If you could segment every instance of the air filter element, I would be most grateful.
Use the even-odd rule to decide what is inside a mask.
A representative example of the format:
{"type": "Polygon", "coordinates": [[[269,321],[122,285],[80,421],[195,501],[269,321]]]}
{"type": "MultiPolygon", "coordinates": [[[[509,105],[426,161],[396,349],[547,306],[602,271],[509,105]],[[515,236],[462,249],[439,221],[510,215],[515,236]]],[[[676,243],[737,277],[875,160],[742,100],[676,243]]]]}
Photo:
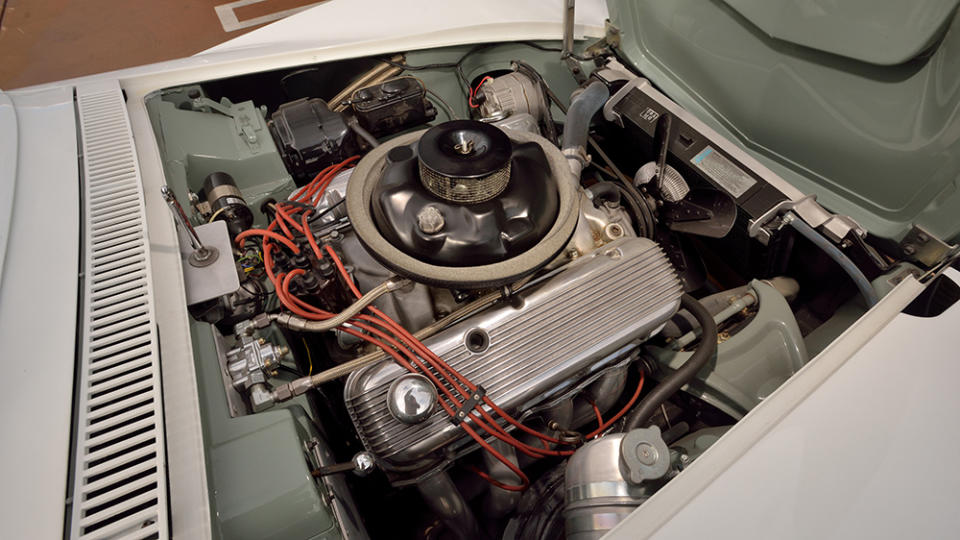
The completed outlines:
{"type": "Polygon", "coordinates": [[[471,204],[489,201],[502,193],[509,183],[511,172],[511,141],[503,131],[492,125],[470,120],[459,120],[444,123],[429,129],[419,141],[418,148],[420,179],[425,188],[440,199],[462,204],[471,204]]]}

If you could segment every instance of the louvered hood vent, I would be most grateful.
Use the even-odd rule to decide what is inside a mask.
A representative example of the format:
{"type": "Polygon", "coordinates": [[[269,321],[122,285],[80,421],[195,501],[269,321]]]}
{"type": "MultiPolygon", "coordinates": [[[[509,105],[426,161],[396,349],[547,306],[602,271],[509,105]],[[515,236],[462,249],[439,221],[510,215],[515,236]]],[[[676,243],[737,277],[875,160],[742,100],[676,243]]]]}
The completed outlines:
{"type": "Polygon", "coordinates": [[[77,105],[81,136],[84,206],[84,270],[80,350],[78,404],[70,537],[80,539],[121,538],[168,538],[166,473],[158,349],[142,185],[131,130],[121,89],[115,84],[77,88],[77,105]]]}

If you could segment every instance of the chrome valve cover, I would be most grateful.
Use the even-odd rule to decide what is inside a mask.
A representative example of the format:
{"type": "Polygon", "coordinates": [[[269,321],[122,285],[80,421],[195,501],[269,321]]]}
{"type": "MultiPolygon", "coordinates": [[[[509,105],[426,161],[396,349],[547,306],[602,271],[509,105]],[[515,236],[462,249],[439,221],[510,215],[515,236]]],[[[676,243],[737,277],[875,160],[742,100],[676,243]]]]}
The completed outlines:
{"type": "MultiPolygon", "coordinates": [[[[522,302],[504,303],[455,325],[424,342],[430,349],[475,384],[482,385],[494,402],[514,416],[551,396],[551,392],[604,366],[600,361],[630,341],[646,339],[678,310],[682,287],[669,260],[659,246],[648,238],[623,238],[574,261],[557,274],[519,294],[522,302]]],[[[388,410],[388,390],[395,379],[408,372],[390,359],[352,373],[343,392],[347,408],[365,447],[377,456],[383,466],[402,468],[463,437],[464,431],[450,422],[448,415],[438,406],[432,415],[417,424],[399,422],[388,410]]]]}

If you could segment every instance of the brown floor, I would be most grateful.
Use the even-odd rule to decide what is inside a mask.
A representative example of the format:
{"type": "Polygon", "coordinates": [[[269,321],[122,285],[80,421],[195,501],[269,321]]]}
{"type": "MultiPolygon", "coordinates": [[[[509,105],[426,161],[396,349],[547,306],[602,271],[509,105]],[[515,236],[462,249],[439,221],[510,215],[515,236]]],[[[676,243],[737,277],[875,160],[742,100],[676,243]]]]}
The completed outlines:
{"type": "MultiPolygon", "coordinates": [[[[0,27],[0,89],[10,89],[188,56],[257,28],[251,27],[228,33],[224,31],[213,7],[232,0],[0,0],[3,11],[0,27]]],[[[241,21],[311,3],[317,0],[266,0],[260,3],[235,9],[235,13],[241,21]]]]}

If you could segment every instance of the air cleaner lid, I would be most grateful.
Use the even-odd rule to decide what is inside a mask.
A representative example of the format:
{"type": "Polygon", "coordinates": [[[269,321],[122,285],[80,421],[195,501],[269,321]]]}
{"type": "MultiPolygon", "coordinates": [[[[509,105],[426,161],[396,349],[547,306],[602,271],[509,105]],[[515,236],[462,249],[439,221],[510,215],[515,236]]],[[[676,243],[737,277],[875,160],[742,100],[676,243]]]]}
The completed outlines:
{"type": "Polygon", "coordinates": [[[487,201],[499,195],[505,190],[510,178],[512,143],[502,130],[492,125],[472,120],[455,120],[438,125],[428,130],[417,144],[419,163],[420,179],[426,189],[441,199],[464,204],[471,204],[487,201]]]}

